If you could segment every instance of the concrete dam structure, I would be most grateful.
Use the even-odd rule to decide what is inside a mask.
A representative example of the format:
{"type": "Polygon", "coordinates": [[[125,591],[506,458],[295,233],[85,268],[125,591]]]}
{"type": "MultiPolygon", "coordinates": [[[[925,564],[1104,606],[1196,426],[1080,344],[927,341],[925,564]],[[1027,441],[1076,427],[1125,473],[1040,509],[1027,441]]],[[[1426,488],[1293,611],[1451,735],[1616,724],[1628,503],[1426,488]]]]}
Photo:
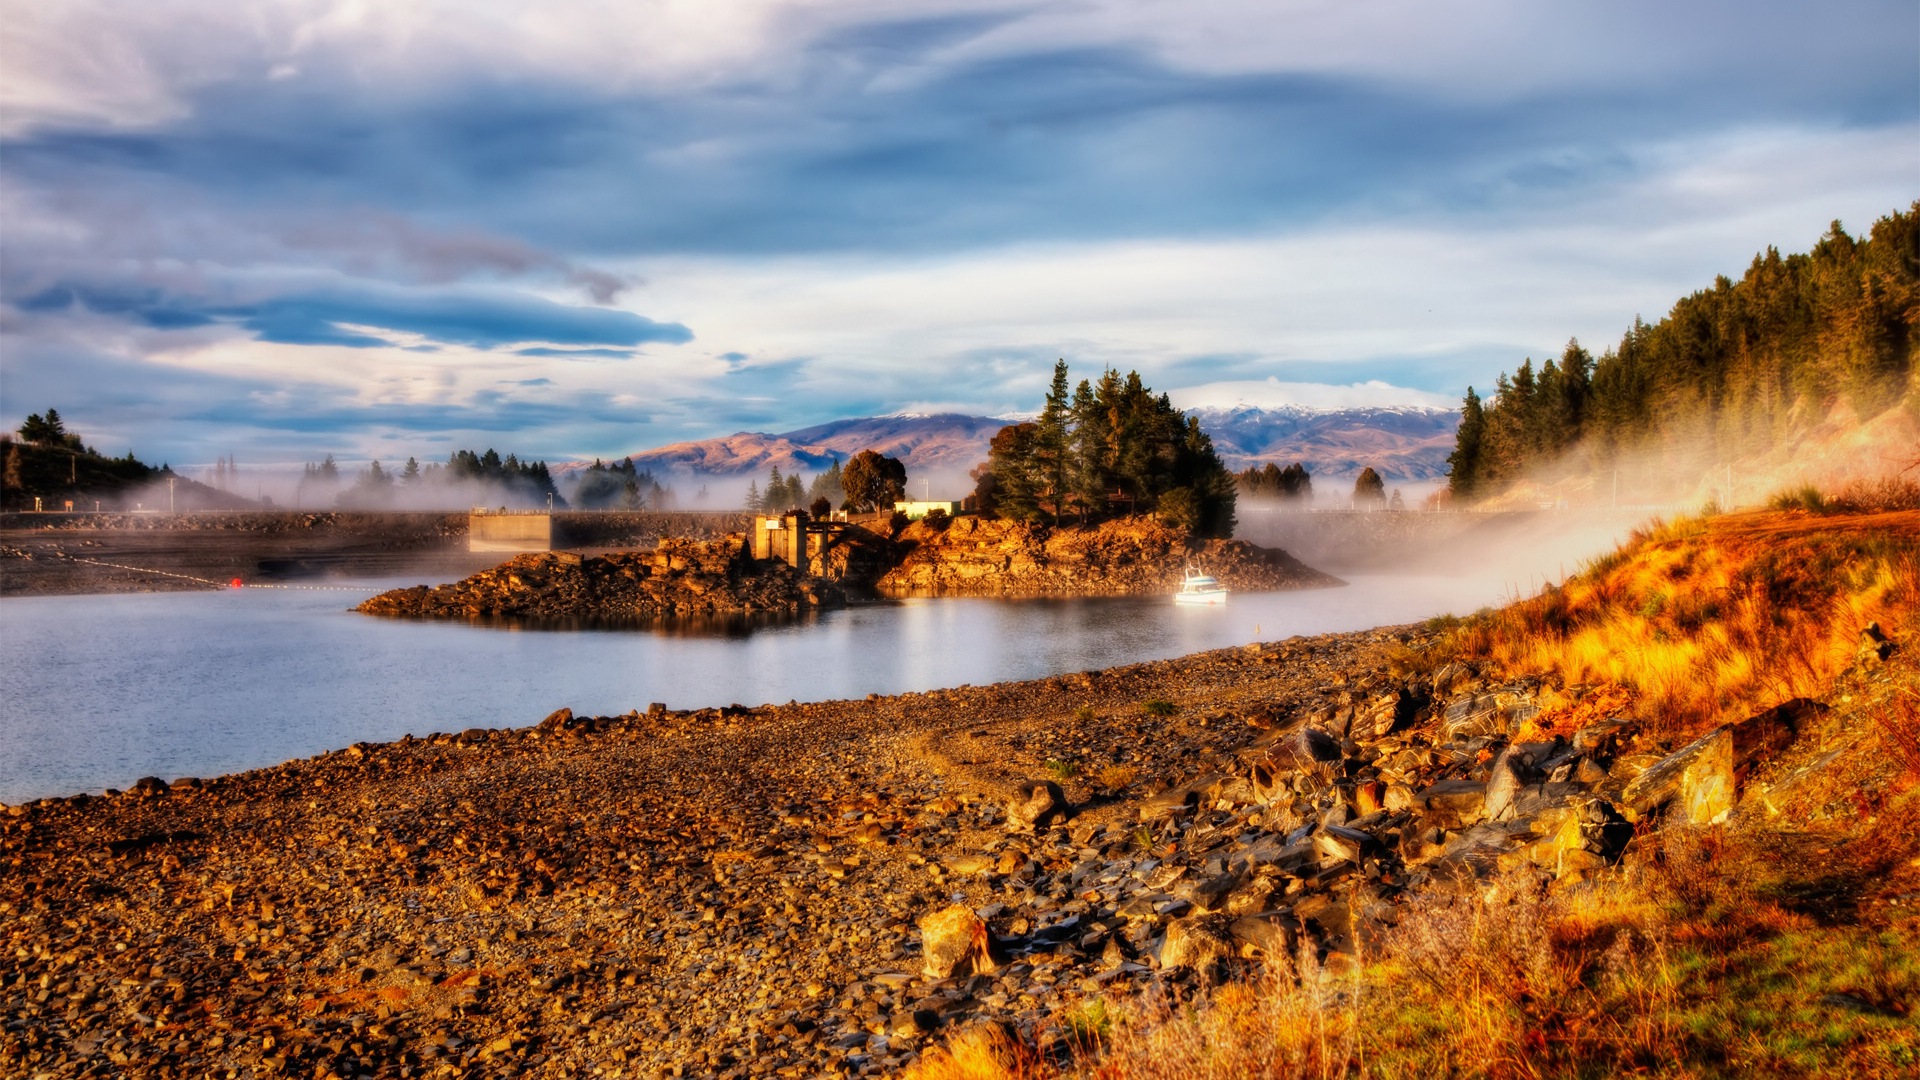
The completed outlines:
{"type": "Polygon", "coordinates": [[[473,552],[521,553],[550,551],[553,546],[553,514],[542,511],[476,510],[469,514],[468,549],[473,552]]]}

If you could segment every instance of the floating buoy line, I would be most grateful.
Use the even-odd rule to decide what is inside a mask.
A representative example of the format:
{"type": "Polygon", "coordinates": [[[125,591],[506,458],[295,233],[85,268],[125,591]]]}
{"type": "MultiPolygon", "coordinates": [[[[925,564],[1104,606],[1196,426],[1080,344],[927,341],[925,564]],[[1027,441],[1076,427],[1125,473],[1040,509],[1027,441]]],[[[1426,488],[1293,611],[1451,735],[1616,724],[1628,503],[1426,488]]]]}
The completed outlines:
{"type": "Polygon", "coordinates": [[[376,591],[369,588],[345,586],[246,583],[239,576],[225,582],[193,575],[171,572],[63,554],[58,556],[74,562],[196,582],[217,589],[269,589],[311,591],[340,591],[362,593],[376,591]]]}

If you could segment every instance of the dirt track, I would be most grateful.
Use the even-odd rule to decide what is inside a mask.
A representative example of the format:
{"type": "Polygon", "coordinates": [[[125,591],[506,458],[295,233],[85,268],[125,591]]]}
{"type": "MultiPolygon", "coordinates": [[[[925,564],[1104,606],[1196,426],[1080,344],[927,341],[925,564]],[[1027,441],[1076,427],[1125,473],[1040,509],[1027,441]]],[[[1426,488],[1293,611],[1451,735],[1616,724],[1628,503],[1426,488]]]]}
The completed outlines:
{"type": "Polygon", "coordinates": [[[0,596],[179,591],[219,587],[236,578],[252,583],[300,581],[336,575],[381,576],[409,573],[464,573],[499,560],[499,555],[469,555],[462,535],[451,533],[443,515],[420,515],[380,522],[355,522],[353,527],[160,529],[94,528],[0,528],[0,596]]]}
{"type": "MultiPolygon", "coordinates": [[[[247,583],[286,583],[346,575],[359,578],[418,575],[423,579],[453,580],[500,563],[504,555],[466,552],[466,512],[361,513],[280,511],[159,515],[123,514],[0,514],[0,596],[176,591],[222,587],[236,577],[247,583]]],[[[650,547],[662,534],[707,537],[741,529],[743,514],[685,512],[636,512],[632,513],[561,513],[554,520],[562,545],[569,547],[650,547]]]]}

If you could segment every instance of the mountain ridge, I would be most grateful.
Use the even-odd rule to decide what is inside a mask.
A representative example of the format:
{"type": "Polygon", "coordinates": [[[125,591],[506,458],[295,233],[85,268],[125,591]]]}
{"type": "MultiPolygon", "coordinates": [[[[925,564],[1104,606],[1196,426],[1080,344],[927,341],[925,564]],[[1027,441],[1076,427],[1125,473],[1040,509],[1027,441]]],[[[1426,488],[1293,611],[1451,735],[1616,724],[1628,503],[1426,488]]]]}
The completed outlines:
{"type": "MultiPolygon", "coordinates": [[[[1445,476],[1460,412],[1417,404],[1330,409],[1300,406],[1187,409],[1207,429],[1224,464],[1235,471],[1273,461],[1283,464],[1300,461],[1315,475],[1346,476],[1370,467],[1393,480],[1434,480],[1445,476]]],[[[771,469],[816,473],[867,448],[900,459],[912,473],[962,475],[986,458],[992,434],[1016,420],[956,413],[898,413],[879,416],[843,418],[779,433],[750,431],[644,449],[630,455],[637,469],[672,475],[733,479],[757,478],[771,469]]],[[[561,474],[587,466],[583,461],[556,466],[561,474]]]]}

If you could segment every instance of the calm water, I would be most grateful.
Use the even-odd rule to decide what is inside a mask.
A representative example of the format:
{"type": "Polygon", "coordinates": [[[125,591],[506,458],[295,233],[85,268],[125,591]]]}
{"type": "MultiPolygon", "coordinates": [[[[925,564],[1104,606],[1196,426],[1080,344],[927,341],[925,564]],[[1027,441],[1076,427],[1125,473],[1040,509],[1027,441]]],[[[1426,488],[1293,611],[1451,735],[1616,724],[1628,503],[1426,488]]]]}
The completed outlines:
{"type": "Polygon", "coordinates": [[[582,714],[615,714],[660,700],[675,708],[842,698],[1032,678],[1306,634],[1353,630],[1478,608],[1501,598],[1484,583],[1405,576],[1356,579],[1348,588],[1234,596],[1223,609],[1181,608],[1162,598],[1035,601],[919,599],[830,613],[802,622],[727,635],[608,629],[532,630],[376,619],[344,610],[397,581],[367,582],[361,592],[252,589],[219,592],[8,599],[0,608],[0,803],[127,786],[140,776],[213,776],[404,734],[532,724],[563,704],[582,714]]]}

